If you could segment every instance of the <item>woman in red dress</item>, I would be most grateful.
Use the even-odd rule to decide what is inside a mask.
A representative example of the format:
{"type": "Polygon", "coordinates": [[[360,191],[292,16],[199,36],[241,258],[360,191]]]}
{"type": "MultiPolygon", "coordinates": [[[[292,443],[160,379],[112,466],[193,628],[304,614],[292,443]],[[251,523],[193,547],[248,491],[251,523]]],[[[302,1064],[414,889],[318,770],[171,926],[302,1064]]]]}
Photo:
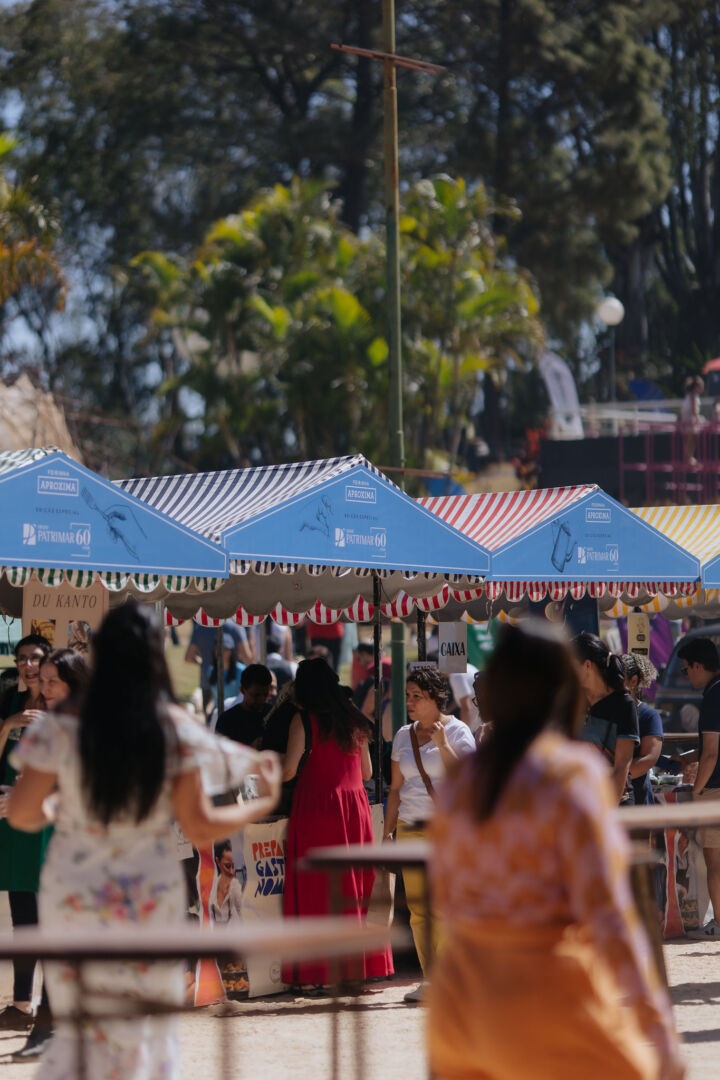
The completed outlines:
{"type": "MultiPolygon", "coordinates": [[[[289,820],[284,899],[284,917],[330,915],[328,878],[324,872],[298,871],[297,863],[310,848],[373,842],[371,813],[363,782],[373,775],[367,738],[372,728],[338,683],[338,676],[322,658],[300,662],[295,680],[295,700],[310,716],[313,743],[301,767],[306,748],[305,732],[299,712],[292,719],[282,780],[291,780],[299,771],[289,820]]],[[[342,913],[361,922],[365,921],[375,870],[349,870],[341,874],[342,913]]],[[[339,963],[339,978],[352,981],[385,976],[393,972],[390,947],[382,951],[339,963]]],[[[316,992],[331,981],[330,965],[325,961],[283,966],[283,981],[308,992],[316,992]]]]}

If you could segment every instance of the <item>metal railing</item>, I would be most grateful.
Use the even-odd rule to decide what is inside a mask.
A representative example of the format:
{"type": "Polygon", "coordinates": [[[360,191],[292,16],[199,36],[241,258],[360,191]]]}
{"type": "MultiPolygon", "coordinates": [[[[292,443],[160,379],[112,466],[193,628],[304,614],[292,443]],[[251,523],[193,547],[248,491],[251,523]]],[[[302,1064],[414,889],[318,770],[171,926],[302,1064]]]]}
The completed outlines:
{"type": "MultiPolygon", "coordinates": [[[[189,926],[125,931],[111,929],[68,932],[28,928],[0,935],[0,960],[30,959],[69,965],[74,971],[75,1005],[66,1016],[53,1011],[53,1022],[73,1024],[75,1035],[76,1057],[75,1077],[79,1080],[94,1080],[88,1069],[89,1024],[193,1012],[194,1006],[112,993],[100,993],[87,982],[87,965],[105,961],[152,962],[214,960],[282,959],[287,962],[328,959],[332,970],[338,971],[341,960],[393,945],[396,949],[408,946],[407,932],[383,926],[364,926],[343,917],[287,919],[230,928],[216,927],[211,931],[189,926]]],[[[342,992],[337,978],[331,994],[330,1068],[328,1074],[334,1080],[340,1078],[339,1017],[343,1000],[354,995],[342,992]]],[[[230,1026],[222,1024],[220,1077],[224,1080],[237,1080],[237,1069],[231,1064],[230,1026]]],[[[356,1080],[364,1080],[365,1071],[363,1030],[356,1019],[354,1037],[354,1073],[356,1080]]]]}

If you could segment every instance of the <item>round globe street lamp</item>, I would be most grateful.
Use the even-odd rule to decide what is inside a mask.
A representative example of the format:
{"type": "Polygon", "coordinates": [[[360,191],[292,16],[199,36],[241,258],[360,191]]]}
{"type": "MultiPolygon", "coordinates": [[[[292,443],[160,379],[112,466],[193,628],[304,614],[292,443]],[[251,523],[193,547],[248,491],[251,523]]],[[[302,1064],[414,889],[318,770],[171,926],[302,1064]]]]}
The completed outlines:
{"type": "Polygon", "coordinates": [[[595,311],[596,317],[606,326],[610,329],[610,353],[609,376],[609,401],[616,401],[615,382],[615,329],[623,320],[625,313],[625,308],[621,301],[613,295],[609,295],[602,300],[595,311]]]}

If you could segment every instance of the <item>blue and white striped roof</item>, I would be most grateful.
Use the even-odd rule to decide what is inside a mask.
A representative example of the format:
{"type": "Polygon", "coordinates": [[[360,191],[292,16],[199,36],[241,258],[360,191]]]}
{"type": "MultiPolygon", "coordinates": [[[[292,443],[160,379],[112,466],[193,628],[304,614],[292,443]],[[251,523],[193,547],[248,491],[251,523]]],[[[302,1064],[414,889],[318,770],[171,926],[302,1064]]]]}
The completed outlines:
{"type": "Polygon", "coordinates": [[[0,475],[12,471],[16,470],[33,463],[47,456],[61,452],[57,447],[51,446],[49,447],[23,449],[11,451],[0,452],[0,475]]]}
{"type": "Polygon", "coordinates": [[[199,533],[218,542],[226,530],[275,507],[280,503],[308,492],[320,485],[362,465],[388,483],[392,483],[361,454],[305,462],[212,472],[130,479],[117,481],[118,486],[199,533]]]}

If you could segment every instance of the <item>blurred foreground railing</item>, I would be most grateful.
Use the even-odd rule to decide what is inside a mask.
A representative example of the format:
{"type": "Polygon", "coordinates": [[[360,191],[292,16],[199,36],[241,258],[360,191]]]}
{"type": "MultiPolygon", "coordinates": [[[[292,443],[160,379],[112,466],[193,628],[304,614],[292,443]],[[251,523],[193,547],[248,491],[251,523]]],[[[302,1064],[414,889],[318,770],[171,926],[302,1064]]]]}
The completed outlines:
{"type": "MultiPolygon", "coordinates": [[[[255,958],[281,958],[283,962],[328,959],[332,968],[343,959],[392,945],[396,948],[406,947],[410,938],[405,930],[379,926],[363,926],[345,918],[307,918],[231,927],[215,927],[212,932],[191,926],[127,931],[84,931],[80,934],[31,928],[0,934],[0,961],[27,958],[70,965],[74,969],[75,1006],[70,1015],[52,1015],[55,1022],[71,1022],[75,1028],[77,1052],[75,1077],[79,1080],[95,1080],[88,1073],[85,1027],[86,1022],[121,1020],[196,1011],[192,1006],[114,994],[99,995],[96,989],[89,990],[84,975],[86,964],[105,961],[196,961],[210,958],[220,961],[255,958]],[[109,1002],[106,1013],[99,1008],[100,998],[109,1002]]],[[[337,984],[332,992],[329,1077],[340,1080],[339,1033],[339,1013],[342,1006],[340,988],[337,984]]],[[[221,1045],[221,1080],[237,1079],[237,1071],[230,1061],[231,1029],[223,1023],[221,1045]]],[[[364,1050],[361,1027],[355,1023],[354,1074],[357,1080],[365,1080],[364,1050]]]]}
{"type": "MultiPolygon", "coordinates": [[[[616,810],[617,819],[630,834],[639,833],[646,841],[633,845],[631,864],[633,891],[638,909],[652,946],[658,970],[663,980],[667,982],[653,875],[660,856],[648,849],[646,837],[649,832],[680,828],[720,825],[720,801],[713,803],[694,802],[622,807],[616,810]]],[[[426,904],[431,912],[427,869],[432,850],[431,843],[425,839],[372,845],[354,845],[312,849],[306,854],[304,863],[307,868],[326,871],[330,876],[332,898],[338,912],[341,908],[339,893],[339,874],[348,869],[383,867],[393,872],[400,872],[404,868],[415,868],[424,871],[426,904]]],[[[427,919],[428,942],[432,939],[432,930],[427,919]]]]}

